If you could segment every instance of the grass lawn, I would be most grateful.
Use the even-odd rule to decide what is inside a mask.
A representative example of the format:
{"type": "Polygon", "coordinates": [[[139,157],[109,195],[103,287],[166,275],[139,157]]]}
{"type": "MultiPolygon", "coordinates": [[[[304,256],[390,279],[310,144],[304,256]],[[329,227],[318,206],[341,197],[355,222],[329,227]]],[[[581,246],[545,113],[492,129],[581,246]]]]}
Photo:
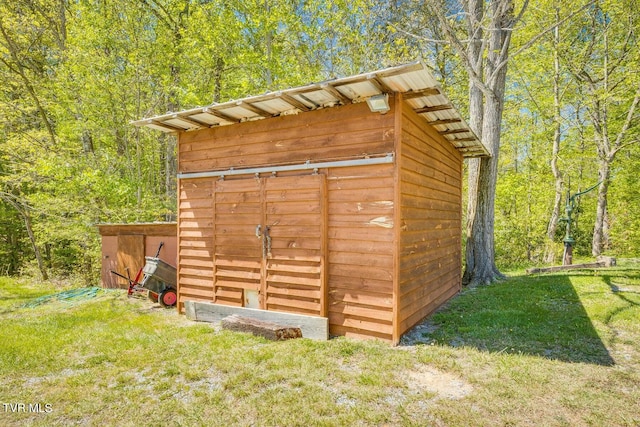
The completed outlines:
{"type": "Polygon", "coordinates": [[[245,334],[221,331],[213,325],[192,322],[147,300],[127,297],[124,291],[77,292],[69,298],[40,298],[64,290],[51,285],[28,282],[24,279],[0,278],[0,319],[2,327],[0,350],[0,426],[110,425],[125,426],[393,426],[397,425],[420,426],[640,426],[640,261],[629,261],[613,269],[533,276],[513,275],[509,280],[486,287],[468,289],[407,336],[398,348],[374,341],[362,341],[340,338],[321,343],[305,339],[282,342],[271,342],[245,334]]]}

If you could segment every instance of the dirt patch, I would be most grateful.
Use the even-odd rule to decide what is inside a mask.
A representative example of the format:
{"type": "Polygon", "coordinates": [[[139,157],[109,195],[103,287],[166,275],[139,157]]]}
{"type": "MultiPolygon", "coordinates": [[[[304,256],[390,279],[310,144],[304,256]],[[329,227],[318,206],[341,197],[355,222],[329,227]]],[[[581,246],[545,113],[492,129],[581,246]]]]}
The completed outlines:
{"type": "Polygon", "coordinates": [[[472,393],[473,389],[472,386],[456,376],[439,370],[429,366],[420,366],[416,369],[405,373],[405,378],[408,388],[415,392],[419,392],[426,391],[435,394],[437,398],[442,398],[454,400],[461,399],[472,393]]]}

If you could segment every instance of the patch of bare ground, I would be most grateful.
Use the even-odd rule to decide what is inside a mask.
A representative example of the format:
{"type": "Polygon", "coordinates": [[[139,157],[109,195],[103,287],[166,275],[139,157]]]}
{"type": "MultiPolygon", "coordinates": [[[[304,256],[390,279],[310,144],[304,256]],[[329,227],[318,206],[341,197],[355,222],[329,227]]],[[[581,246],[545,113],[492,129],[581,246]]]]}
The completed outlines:
{"type": "Polygon", "coordinates": [[[426,391],[435,395],[434,399],[445,399],[456,400],[461,399],[471,394],[473,390],[472,386],[457,376],[426,365],[422,365],[412,370],[404,372],[403,376],[409,389],[414,392],[418,393],[426,391]]]}

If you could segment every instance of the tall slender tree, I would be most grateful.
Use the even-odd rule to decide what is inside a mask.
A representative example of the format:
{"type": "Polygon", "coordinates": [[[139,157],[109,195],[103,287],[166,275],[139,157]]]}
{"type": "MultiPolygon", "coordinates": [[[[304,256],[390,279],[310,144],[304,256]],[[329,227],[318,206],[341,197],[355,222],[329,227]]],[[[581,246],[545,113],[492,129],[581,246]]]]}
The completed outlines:
{"type": "Polygon", "coordinates": [[[637,68],[640,63],[639,43],[640,17],[637,13],[627,13],[639,10],[640,4],[637,0],[626,0],[622,2],[597,1],[590,9],[587,19],[578,29],[577,35],[583,42],[583,47],[579,50],[578,60],[567,60],[566,64],[579,86],[579,90],[586,101],[585,109],[592,127],[594,144],[596,149],[599,179],[596,214],[592,238],[592,255],[598,256],[609,246],[608,199],[612,166],[619,153],[631,146],[640,142],[638,135],[640,114],[640,77],[637,72],[637,68]]]}

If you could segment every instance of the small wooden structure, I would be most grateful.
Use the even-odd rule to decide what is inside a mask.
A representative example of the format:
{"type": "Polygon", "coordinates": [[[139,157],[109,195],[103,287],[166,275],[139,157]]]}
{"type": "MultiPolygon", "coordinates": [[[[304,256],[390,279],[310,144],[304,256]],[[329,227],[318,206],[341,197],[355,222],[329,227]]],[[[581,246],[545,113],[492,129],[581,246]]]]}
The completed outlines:
{"type": "Polygon", "coordinates": [[[158,222],[156,223],[108,224],[99,224],[98,228],[102,238],[102,261],[101,278],[102,286],[108,288],[129,288],[126,280],[119,278],[109,272],[113,270],[127,277],[127,267],[132,280],[136,274],[145,264],[145,256],[154,257],[161,241],[165,243],[158,257],[170,265],[176,266],[177,260],[177,222],[158,222]]]}
{"type": "Polygon", "coordinates": [[[397,343],[403,333],[460,290],[461,284],[462,184],[463,157],[487,156],[488,152],[460,116],[422,63],[413,63],[379,71],[141,120],[133,124],[177,133],[179,181],[178,220],[178,257],[179,309],[184,312],[187,301],[328,318],[331,335],[374,337],[397,343]],[[387,100],[388,111],[372,112],[375,103],[387,100]]]}

